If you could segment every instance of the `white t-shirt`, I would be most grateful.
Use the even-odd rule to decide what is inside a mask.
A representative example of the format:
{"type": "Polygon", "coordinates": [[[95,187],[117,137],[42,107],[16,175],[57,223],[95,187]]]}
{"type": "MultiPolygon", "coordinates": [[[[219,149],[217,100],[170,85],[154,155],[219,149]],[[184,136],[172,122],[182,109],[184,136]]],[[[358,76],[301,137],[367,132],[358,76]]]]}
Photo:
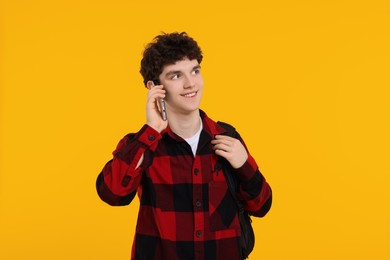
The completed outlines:
{"type": "Polygon", "coordinates": [[[201,118],[200,120],[200,127],[196,134],[193,136],[189,138],[188,138],[183,139],[191,146],[192,151],[195,157],[197,148],[199,141],[200,135],[203,128],[203,124],[201,118]]]}

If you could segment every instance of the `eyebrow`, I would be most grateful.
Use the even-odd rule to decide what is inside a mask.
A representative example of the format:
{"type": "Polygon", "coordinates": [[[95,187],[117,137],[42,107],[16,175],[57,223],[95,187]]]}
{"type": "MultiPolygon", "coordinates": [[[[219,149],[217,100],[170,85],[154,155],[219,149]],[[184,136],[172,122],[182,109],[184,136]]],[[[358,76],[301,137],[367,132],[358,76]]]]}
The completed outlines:
{"type": "MultiPolygon", "coordinates": [[[[177,70],[173,71],[170,71],[166,73],[166,76],[169,76],[175,74],[179,74],[183,71],[177,70]]],[[[193,71],[201,68],[202,67],[198,64],[199,65],[194,66],[191,71],[193,71]]]]}

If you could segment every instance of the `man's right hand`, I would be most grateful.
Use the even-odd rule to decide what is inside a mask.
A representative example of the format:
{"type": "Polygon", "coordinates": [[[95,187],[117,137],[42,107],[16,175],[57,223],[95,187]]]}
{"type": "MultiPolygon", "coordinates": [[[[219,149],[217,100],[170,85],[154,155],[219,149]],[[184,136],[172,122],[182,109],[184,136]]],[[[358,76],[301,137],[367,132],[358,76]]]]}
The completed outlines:
{"type": "Polygon", "coordinates": [[[150,87],[148,92],[146,106],[146,123],[157,131],[160,132],[164,130],[167,126],[168,125],[168,121],[163,120],[157,104],[158,100],[158,98],[165,98],[165,93],[167,92],[163,89],[163,85],[157,85],[153,87],[150,87]]]}

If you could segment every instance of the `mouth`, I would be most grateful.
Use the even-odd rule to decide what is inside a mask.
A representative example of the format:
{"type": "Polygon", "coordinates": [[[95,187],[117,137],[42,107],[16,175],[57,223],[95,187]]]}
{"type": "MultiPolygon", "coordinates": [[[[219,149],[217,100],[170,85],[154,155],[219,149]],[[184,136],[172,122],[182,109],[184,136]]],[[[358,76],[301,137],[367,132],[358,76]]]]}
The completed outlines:
{"type": "Polygon", "coordinates": [[[185,94],[180,95],[186,98],[192,98],[196,96],[197,92],[198,91],[192,91],[194,92],[190,92],[185,94]]]}

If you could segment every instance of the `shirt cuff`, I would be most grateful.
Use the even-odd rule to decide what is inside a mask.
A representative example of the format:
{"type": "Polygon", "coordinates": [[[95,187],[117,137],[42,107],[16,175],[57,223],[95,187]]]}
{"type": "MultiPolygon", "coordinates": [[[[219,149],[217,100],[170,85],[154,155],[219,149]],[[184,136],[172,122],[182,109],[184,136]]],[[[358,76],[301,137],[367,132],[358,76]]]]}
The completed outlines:
{"type": "Polygon", "coordinates": [[[247,160],[240,168],[236,169],[237,172],[241,181],[249,181],[256,173],[256,171],[258,167],[254,159],[251,155],[248,155],[248,159],[247,160]]]}
{"type": "Polygon", "coordinates": [[[149,147],[153,150],[157,147],[158,142],[162,137],[160,133],[150,126],[146,124],[140,129],[138,140],[142,143],[149,147]]]}

